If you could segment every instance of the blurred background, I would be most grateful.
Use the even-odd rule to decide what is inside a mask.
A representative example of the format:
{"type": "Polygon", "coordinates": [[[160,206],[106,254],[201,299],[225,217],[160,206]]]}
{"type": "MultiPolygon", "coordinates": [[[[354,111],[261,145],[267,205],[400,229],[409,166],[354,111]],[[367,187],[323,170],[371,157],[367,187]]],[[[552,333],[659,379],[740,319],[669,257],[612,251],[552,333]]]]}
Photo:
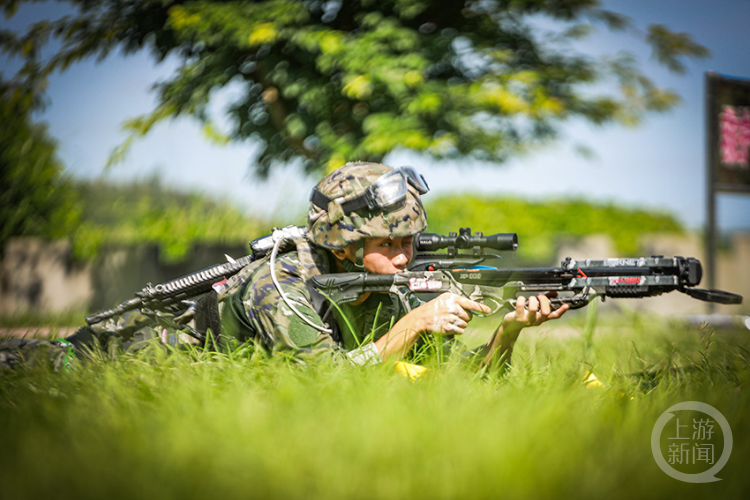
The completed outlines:
{"type": "MultiPolygon", "coordinates": [[[[309,1],[301,2],[86,2],[71,0],[60,2],[3,2],[0,150],[3,171],[0,311],[5,321],[46,321],[58,314],[73,324],[85,312],[110,307],[150,282],[158,283],[249,252],[246,244],[276,225],[303,224],[310,188],[327,172],[353,159],[416,165],[433,189],[426,196],[430,230],[444,234],[464,226],[487,233],[518,232],[517,265],[557,265],[564,256],[583,258],[661,254],[705,257],[706,187],[705,72],[750,78],[750,56],[745,25],[750,16],[750,3],[742,0],[717,0],[708,13],[700,0],[554,2],[309,1]]],[[[715,286],[750,296],[750,195],[719,194],[717,206],[719,241],[715,286]]],[[[679,294],[620,306],[669,315],[706,313],[706,305],[679,294]]],[[[717,311],[736,315],[749,312],[747,302],[741,306],[719,307],[717,311]]]]}
{"type": "MultiPolygon", "coordinates": [[[[704,232],[707,224],[706,71],[750,79],[749,2],[745,0],[63,0],[0,0],[0,336],[57,337],[73,333],[86,313],[109,308],[143,288],[249,253],[248,243],[278,225],[303,224],[311,186],[326,173],[353,159],[415,165],[433,188],[425,197],[430,231],[445,234],[465,226],[485,233],[518,232],[520,250],[502,261],[512,265],[557,266],[561,259],[672,255],[706,258],[704,232]]],[[[453,359],[427,355],[428,374],[415,383],[396,374],[389,362],[366,368],[309,360],[292,366],[283,354],[269,359],[246,344],[230,354],[186,348],[182,356],[151,342],[144,350],[78,363],[68,350],[61,371],[0,369],[0,480],[5,498],[338,498],[498,498],[559,497],[590,498],[747,498],[747,382],[750,368],[750,195],[719,193],[717,203],[718,252],[714,286],[745,295],[744,305],[718,307],[710,319],[706,304],[679,293],[641,300],[606,300],[521,334],[509,370],[484,377],[453,359]],[[715,483],[697,485],[676,481],[656,467],[651,438],[655,423],[672,404],[703,401],[724,414],[735,436],[731,457],[715,483]]],[[[476,318],[466,343],[479,346],[495,331],[496,318],[476,318]]],[[[750,114],[738,114],[735,154],[748,154],[750,114]]],[[[46,351],[16,338],[4,344],[29,346],[29,366],[46,351]]],[[[724,427],[716,426],[712,445],[724,457],[724,427]]],[[[678,412],[668,427],[679,435],[688,414],[678,412]]],[[[14,361],[2,345],[0,365],[14,361]]]]}

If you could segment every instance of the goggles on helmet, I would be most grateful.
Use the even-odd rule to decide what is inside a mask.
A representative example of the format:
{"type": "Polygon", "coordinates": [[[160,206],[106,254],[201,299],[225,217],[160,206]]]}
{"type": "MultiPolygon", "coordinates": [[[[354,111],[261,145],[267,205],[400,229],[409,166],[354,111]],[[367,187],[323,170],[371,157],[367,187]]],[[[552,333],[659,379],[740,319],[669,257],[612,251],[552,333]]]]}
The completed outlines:
{"type": "MultiPolygon", "coordinates": [[[[407,183],[412,185],[417,192],[422,195],[428,192],[429,188],[424,178],[413,166],[401,166],[379,177],[376,181],[366,188],[364,193],[353,198],[339,202],[345,214],[366,208],[370,210],[381,209],[387,209],[403,201],[406,197],[408,187],[407,183]]],[[[333,200],[320,192],[317,187],[313,190],[310,202],[327,211],[329,203],[333,200]]]]}

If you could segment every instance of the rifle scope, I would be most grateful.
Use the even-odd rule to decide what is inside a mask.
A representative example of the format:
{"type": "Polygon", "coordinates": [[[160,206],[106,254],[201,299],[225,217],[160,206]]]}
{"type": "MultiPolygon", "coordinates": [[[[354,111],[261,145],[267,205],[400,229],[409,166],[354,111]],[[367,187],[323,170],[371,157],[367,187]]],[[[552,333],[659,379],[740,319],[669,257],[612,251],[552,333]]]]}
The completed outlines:
{"type": "Polygon", "coordinates": [[[439,235],[435,233],[423,233],[419,235],[416,244],[417,252],[434,251],[446,248],[465,249],[471,249],[479,247],[488,248],[500,251],[513,251],[517,250],[518,244],[518,238],[516,233],[499,233],[485,237],[482,232],[477,232],[472,235],[471,228],[464,227],[459,229],[459,234],[451,233],[447,236],[439,235]]]}

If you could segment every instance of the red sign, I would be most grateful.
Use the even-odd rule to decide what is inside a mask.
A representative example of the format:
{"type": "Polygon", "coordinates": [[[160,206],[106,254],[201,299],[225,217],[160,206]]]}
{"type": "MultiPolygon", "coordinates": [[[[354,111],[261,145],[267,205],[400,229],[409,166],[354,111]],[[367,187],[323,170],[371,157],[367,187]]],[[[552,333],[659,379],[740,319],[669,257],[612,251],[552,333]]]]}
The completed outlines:
{"type": "Polygon", "coordinates": [[[720,191],[750,191],[750,80],[730,77],[711,73],[708,78],[708,105],[709,159],[713,174],[713,187],[720,191]]]}

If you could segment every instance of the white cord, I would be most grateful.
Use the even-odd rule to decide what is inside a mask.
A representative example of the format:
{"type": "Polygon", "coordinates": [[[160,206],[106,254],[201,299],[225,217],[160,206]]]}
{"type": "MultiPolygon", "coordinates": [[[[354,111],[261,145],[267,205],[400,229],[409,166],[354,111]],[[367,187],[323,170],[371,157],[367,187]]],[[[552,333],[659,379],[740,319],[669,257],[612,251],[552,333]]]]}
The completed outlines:
{"type": "Polygon", "coordinates": [[[275,260],[280,246],[284,239],[283,237],[279,237],[274,243],[270,259],[270,272],[272,280],[280,296],[285,303],[295,314],[309,325],[317,330],[330,334],[332,333],[332,330],[323,327],[312,322],[298,311],[283,291],[276,277],[275,268],[275,260]]]}

